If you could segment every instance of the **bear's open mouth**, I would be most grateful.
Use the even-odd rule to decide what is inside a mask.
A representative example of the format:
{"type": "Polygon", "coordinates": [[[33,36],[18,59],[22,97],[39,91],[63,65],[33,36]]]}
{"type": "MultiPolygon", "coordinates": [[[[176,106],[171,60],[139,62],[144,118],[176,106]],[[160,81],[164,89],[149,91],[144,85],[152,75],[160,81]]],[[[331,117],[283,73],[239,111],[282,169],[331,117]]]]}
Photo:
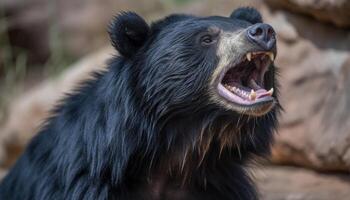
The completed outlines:
{"type": "Polygon", "coordinates": [[[249,106],[260,105],[273,102],[274,98],[272,97],[273,93],[273,88],[265,88],[264,81],[265,74],[268,69],[270,65],[274,60],[274,54],[271,52],[248,52],[245,56],[240,63],[225,70],[220,74],[220,80],[218,86],[218,91],[219,95],[229,101],[239,105],[240,106],[249,106]]]}

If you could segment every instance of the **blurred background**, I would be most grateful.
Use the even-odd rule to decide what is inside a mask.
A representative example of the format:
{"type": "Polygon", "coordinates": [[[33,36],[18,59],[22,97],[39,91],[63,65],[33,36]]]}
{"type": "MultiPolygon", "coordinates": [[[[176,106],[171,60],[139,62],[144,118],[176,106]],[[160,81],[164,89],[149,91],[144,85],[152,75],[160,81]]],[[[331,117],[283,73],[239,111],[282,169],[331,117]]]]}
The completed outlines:
{"type": "Polygon", "coordinates": [[[274,27],[278,35],[278,53],[276,62],[281,73],[280,77],[282,88],[281,99],[284,111],[270,162],[256,166],[253,172],[263,200],[341,200],[350,199],[350,0],[344,0],[245,0],[150,0],[146,1],[128,0],[0,0],[0,178],[4,175],[20,154],[27,143],[36,133],[41,122],[48,116],[48,112],[58,99],[73,88],[77,82],[86,79],[91,71],[105,67],[105,62],[114,52],[109,44],[106,28],[110,20],[118,11],[125,10],[135,11],[146,18],[149,22],[175,12],[202,15],[228,15],[238,6],[254,6],[262,13],[265,21],[274,27]]]}

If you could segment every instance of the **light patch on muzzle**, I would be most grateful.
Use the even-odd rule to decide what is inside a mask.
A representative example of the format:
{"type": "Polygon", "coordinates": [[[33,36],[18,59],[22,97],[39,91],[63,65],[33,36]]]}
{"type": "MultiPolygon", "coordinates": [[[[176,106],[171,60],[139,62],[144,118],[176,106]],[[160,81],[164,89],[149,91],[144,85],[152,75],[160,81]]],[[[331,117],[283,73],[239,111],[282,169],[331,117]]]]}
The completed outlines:
{"type": "Polygon", "coordinates": [[[243,49],[247,47],[247,44],[244,37],[244,31],[241,31],[237,33],[225,32],[223,32],[220,39],[217,50],[217,57],[219,58],[219,62],[211,78],[211,84],[215,84],[218,80],[222,71],[227,71],[230,66],[235,64],[239,62],[241,58],[240,58],[243,53],[244,53],[243,49]]]}

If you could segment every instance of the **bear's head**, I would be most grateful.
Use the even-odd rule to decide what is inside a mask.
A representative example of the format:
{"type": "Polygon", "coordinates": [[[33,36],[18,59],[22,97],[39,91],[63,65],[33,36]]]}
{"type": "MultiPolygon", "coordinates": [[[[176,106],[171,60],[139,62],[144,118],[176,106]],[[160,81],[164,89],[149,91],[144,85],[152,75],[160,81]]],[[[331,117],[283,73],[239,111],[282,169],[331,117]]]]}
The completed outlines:
{"type": "Polygon", "coordinates": [[[207,17],[197,17],[189,15],[171,15],[154,23],[150,26],[137,14],[130,12],[121,13],[111,24],[110,31],[111,42],[131,69],[135,92],[141,101],[146,112],[154,113],[158,116],[180,114],[191,114],[205,110],[207,113],[220,112],[257,117],[262,116],[270,112],[278,102],[275,87],[275,69],[273,63],[276,53],[276,43],[275,32],[271,26],[262,22],[262,18],[259,12],[252,8],[238,8],[228,17],[215,16],[207,17]]]}
{"type": "Polygon", "coordinates": [[[129,115],[123,121],[130,130],[134,132],[132,140],[138,141],[145,148],[141,151],[152,156],[151,163],[155,157],[170,166],[172,170],[180,169],[181,174],[184,168],[190,175],[189,170],[202,166],[214,164],[213,160],[233,160],[240,162],[248,159],[252,156],[262,156],[269,152],[271,143],[273,139],[273,132],[277,126],[277,115],[280,109],[278,98],[278,85],[275,74],[274,59],[276,55],[276,39],[274,30],[271,26],[263,22],[260,13],[252,8],[238,8],[228,17],[216,16],[202,17],[180,14],[171,15],[149,25],[137,14],[130,12],[121,13],[112,22],[109,31],[112,44],[120,54],[117,58],[112,59],[112,67],[118,72],[112,76],[121,81],[114,87],[121,87],[126,96],[121,98],[128,102],[119,104],[129,115]]]}

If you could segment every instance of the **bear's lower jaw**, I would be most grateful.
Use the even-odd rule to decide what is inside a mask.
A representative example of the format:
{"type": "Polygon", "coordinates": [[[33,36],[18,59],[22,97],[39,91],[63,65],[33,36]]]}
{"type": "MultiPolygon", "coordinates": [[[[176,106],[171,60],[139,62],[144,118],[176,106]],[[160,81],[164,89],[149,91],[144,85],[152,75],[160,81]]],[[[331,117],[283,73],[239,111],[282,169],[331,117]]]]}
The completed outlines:
{"type": "Polygon", "coordinates": [[[227,101],[223,102],[228,107],[240,113],[255,116],[261,116],[266,114],[272,109],[275,104],[275,100],[274,99],[271,95],[272,95],[273,89],[267,91],[263,89],[258,90],[255,92],[256,94],[255,100],[250,100],[251,97],[249,97],[248,92],[243,91],[239,89],[236,87],[229,89],[220,83],[217,88],[219,95],[225,99],[227,101]],[[242,94],[242,93],[246,93],[247,94],[242,94]],[[234,90],[236,91],[231,91],[234,90]],[[239,93],[241,94],[236,94],[239,93]]]}
{"type": "Polygon", "coordinates": [[[248,52],[240,63],[226,70],[221,73],[219,82],[216,89],[218,94],[224,100],[222,100],[228,107],[245,114],[257,116],[263,115],[269,112],[275,104],[275,100],[273,96],[274,89],[272,87],[267,91],[264,87],[265,74],[273,60],[274,56],[271,52],[248,52]]]}

